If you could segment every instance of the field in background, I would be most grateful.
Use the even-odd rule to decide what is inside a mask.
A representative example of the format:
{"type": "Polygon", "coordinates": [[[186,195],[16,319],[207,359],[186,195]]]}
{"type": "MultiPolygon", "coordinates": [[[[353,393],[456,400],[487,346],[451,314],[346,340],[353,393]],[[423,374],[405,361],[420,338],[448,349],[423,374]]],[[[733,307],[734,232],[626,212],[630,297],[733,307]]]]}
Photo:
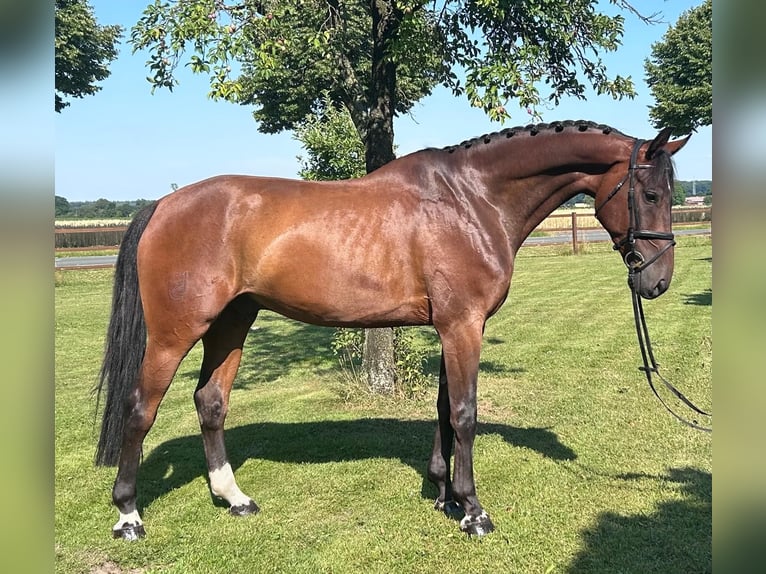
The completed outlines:
{"type": "MultiPolygon", "coordinates": [[[[562,208],[558,209],[541,223],[540,228],[567,228],[569,222],[567,218],[574,212],[578,214],[578,222],[581,227],[595,227],[600,225],[593,214],[593,207],[583,208],[562,208]]],[[[131,219],[119,218],[111,218],[113,219],[57,220],[53,224],[57,229],[98,227],[112,227],[127,226],[131,219]]],[[[710,208],[686,207],[677,207],[673,210],[675,214],[686,213],[703,213],[702,217],[693,218],[699,221],[711,221],[710,208]]]]}
{"type": "Polygon", "coordinates": [[[92,219],[70,220],[63,219],[61,220],[55,220],[54,227],[58,229],[97,227],[104,227],[127,226],[130,222],[130,218],[111,218],[109,219],[92,219]]]}

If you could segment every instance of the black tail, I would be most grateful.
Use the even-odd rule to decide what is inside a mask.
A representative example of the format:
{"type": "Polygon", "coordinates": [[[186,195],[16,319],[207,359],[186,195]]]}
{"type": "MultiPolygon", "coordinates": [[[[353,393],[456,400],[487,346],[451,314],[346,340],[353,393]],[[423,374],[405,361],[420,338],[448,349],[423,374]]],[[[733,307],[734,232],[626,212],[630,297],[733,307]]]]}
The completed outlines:
{"type": "Polygon", "coordinates": [[[113,466],[117,464],[121,448],[123,430],[127,413],[126,409],[127,399],[134,388],[146,348],[146,329],[142,303],[139,290],[137,268],[137,250],[139,241],[157,206],[156,201],[144,208],[134,217],[123,238],[116,264],[112,301],[112,311],[107,333],[104,358],[97,387],[97,411],[103,387],[106,383],[106,393],[101,430],[95,461],[96,465],[113,466]]]}

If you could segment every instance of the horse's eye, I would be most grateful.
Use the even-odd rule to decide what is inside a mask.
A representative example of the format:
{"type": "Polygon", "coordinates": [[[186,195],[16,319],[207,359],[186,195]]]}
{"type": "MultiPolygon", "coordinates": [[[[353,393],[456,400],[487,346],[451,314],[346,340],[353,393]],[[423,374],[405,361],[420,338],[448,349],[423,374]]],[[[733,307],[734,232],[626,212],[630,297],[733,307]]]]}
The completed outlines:
{"type": "Polygon", "coordinates": [[[646,200],[650,203],[657,203],[659,200],[659,195],[656,191],[648,190],[644,192],[644,193],[646,200]]]}

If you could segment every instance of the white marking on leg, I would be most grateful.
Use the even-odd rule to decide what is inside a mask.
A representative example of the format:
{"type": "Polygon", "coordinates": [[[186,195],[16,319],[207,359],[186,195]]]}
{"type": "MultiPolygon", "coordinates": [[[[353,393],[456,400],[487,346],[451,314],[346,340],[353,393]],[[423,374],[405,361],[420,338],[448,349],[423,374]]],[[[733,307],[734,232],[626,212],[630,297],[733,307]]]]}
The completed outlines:
{"type": "Polygon", "coordinates": [[[226,463],[224,466],[209,473],[211,489],[212,493],[216,496],[224,499],[232,506],[237,506],[248,505],[252,502],[250,498],[241,491],[237,485],[230,464],[226,463]]]}
{"type": "Polygon", "coordinates": [[[132,526],[137,526],[143,524],[137,509],[127,514],[119,513],[119,519],[113,527],[115,531],[122,529],[126,524],[132,526]]]}

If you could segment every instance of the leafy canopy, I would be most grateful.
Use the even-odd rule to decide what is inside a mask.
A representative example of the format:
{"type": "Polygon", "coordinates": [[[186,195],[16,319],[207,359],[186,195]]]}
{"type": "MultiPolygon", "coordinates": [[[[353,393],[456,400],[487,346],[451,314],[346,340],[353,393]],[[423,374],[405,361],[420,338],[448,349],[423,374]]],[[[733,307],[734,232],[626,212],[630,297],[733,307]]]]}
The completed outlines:
{"type": "MultiPolygon", "coordinates": [[[[446,0],[439,2],[419,0],[375,0],[388,7],[393,24],[385,30],[391,37],[382,37],[372,21],[371,2],[331,0],[154,0],[131,31],[131,42],[135,50],[148,50],[151,88],[173,88],[177,83],[174,72],[180,64],[210,76],[209,97],[253,105],[260,130],[269,133],[291,128],[320,107],[323,92],[350,111],[354,124],[362,133],[372,105],[370,77],[376,45],[385,42],[385,61],[395,65],[395,99],[392,110],[401,115],[438,85],[443,84],[497,121],[509,117],[505,105],[513,99],[536,115],[539,107],[557,103],[565,95],[583,98],[588,84],[597,91],[618,98],[636,95],[631,77],[609,76],[599,54],[618,49],[622,38],[624,17],[599,13],[597,0],[446,0]]],[[[633,10],[625,0],[610,0],[611,4],[633,10]]]]}
{"type": "Polygon", "coordinates": [[[670,27],[660,42],[653,43],[651,57],[645,60],[646,81],[656,101],[649,112],[653,125],[658,128],[672,126],[676,135],[688,134],[696,128],[712,124],[712,0],[705,0],[701,5],[683,13],[674,26],[670,27]]]}
{"type": "Polygon", "coordinates": [[[365,147],[356,130],[348,112],[345,108],[333,105],[328,95],[324,95],[323,110],[308,116],[294,128],[294,138],[300,142],[308,155],[297,157],[301,165],[299,172],[301,178],[307,180],[337,180],[361,177],[365,174],[365,147]]]}
{"type": "Polygon", "coordinates": [[[117,57],[116,47],[123,29],[117,25],[100,26],[97,22],[92,8],[86,0],[56,0],[55,9],[55,111],[60,112],[71,103],[63,99],[67,96],[80,98],[93,94],[102,88],[95,83],[109,77],[108,64],[117,57]]]}

